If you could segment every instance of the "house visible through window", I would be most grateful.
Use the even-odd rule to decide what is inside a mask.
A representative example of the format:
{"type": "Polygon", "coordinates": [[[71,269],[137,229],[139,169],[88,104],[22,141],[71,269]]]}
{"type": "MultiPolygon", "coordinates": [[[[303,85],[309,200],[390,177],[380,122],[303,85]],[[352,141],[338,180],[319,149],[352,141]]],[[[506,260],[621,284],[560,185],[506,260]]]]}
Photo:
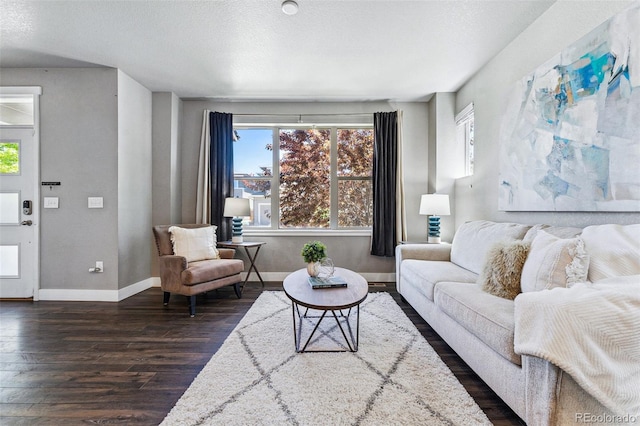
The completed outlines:
{"type": "Polygon", "coordinates": [[[472,102],[460,112],[455,118],[457,129],[457,137],[460,142],[464,143],[465,161],[465,175],[468,176],[473,175],[474,169],[474,106],[472,102]]]}
{"type": "Polygon", "coordinates": [[[344,127],[288,127],[259,127],[235,126],[237,139],[234,143],[235,196],[251,199],[252,216],[246,225],[274,229],[337,229],[370,228],[372,223],[373,200],[372,191],[373,129],[362,126],[358,128],[344,127]]]}

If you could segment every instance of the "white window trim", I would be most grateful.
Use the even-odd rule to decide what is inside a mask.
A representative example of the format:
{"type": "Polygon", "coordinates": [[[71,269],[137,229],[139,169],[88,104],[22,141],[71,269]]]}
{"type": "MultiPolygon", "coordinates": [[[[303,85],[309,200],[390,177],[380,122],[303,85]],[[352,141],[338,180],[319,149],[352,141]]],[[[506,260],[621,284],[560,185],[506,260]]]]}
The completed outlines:
{"type": "Polygon", "coordinates": [[[461,111],[457,114],[456,113],[455,120],[456,126],[460,125],[469,120],[473,117],[474,113],[474,104],[473,102],[468,105],[461,111]]]}
{"type": "MultiPolygon", "coordinates": [[[[473,171],[471,170],[470,157],[470,146],[469,135],[470,131],[469,128],[471,121],[475,121],[474,104],[473,102],[466,106],[463,110],[456,114],[455,118],[456,128],[464,127],[464,164],[465,176],[473,176],[473,171]]],[[[475,158],[475,150],[474,152],[474,160],[475,158]]]]}

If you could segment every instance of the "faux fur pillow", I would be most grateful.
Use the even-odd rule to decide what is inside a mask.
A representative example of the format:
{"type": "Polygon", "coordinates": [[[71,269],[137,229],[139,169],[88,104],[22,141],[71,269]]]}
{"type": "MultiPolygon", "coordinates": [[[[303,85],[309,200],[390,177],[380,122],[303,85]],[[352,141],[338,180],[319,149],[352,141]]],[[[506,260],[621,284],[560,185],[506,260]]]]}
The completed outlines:
{"type": "Polygon", "coordinates": [[[487,258],[482,271],[479,276],[477,282],[481,287],[482,290],[496,296],[512,300],[521,292],[520,283],[522,270],[528,254],[530,244],[519,240],[517,241],[507,241],[496,243],[488,252],[487,258]]]}
{"type": "Polygon", "coordinates": [[[173,254],[185,257],[188,262],[210,259],[215,259],[219,258],[219,253],[216,247],[216,226],[211,226],[196,228],[182,228],[175,226],[171,226],[168,230],[171,234],[171,240],[173,244],[173,254]]]}

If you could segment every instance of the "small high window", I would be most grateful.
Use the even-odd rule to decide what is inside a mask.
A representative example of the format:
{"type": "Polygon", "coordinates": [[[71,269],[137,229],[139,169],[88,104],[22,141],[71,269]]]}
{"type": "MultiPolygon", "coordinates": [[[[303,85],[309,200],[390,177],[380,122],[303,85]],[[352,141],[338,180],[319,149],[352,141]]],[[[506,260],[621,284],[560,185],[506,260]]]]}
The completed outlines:
{"type": "Polygon", "coordinates": [[[34,104],[33,95],[18,95],[4,94],[0,96],[0,125],[25,126],[30,126],[34,125],[34,104]]]}
{"type": "Polygon", "coordinates": [[[464,144],[465,148],[465,176],[471,176],[474,172],[474,105],[472,103],[467,106],[459,113],[457,114],[455,118],[457,129],[457,137],[460,142],[464,144]]]}

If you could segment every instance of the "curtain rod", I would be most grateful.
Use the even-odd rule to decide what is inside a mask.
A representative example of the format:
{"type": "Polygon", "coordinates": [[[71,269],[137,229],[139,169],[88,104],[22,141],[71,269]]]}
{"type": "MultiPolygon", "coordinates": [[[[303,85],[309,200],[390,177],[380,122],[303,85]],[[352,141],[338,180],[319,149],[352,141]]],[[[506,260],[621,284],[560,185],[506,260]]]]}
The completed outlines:
{"type": "Polygon", "coordinates": [[[313,116],[367,116],[375,114],[373,113],[308,113],[304,114],[294,113],[266,113],[262,114],[254,113],[242,113],[240,114],[232,113],[233,116],[238,116],[240,117],[245,116],[249,117],[254,116],[263,116],[267,117],[274,116],[292,116],[296,117],[313,116]]]}

